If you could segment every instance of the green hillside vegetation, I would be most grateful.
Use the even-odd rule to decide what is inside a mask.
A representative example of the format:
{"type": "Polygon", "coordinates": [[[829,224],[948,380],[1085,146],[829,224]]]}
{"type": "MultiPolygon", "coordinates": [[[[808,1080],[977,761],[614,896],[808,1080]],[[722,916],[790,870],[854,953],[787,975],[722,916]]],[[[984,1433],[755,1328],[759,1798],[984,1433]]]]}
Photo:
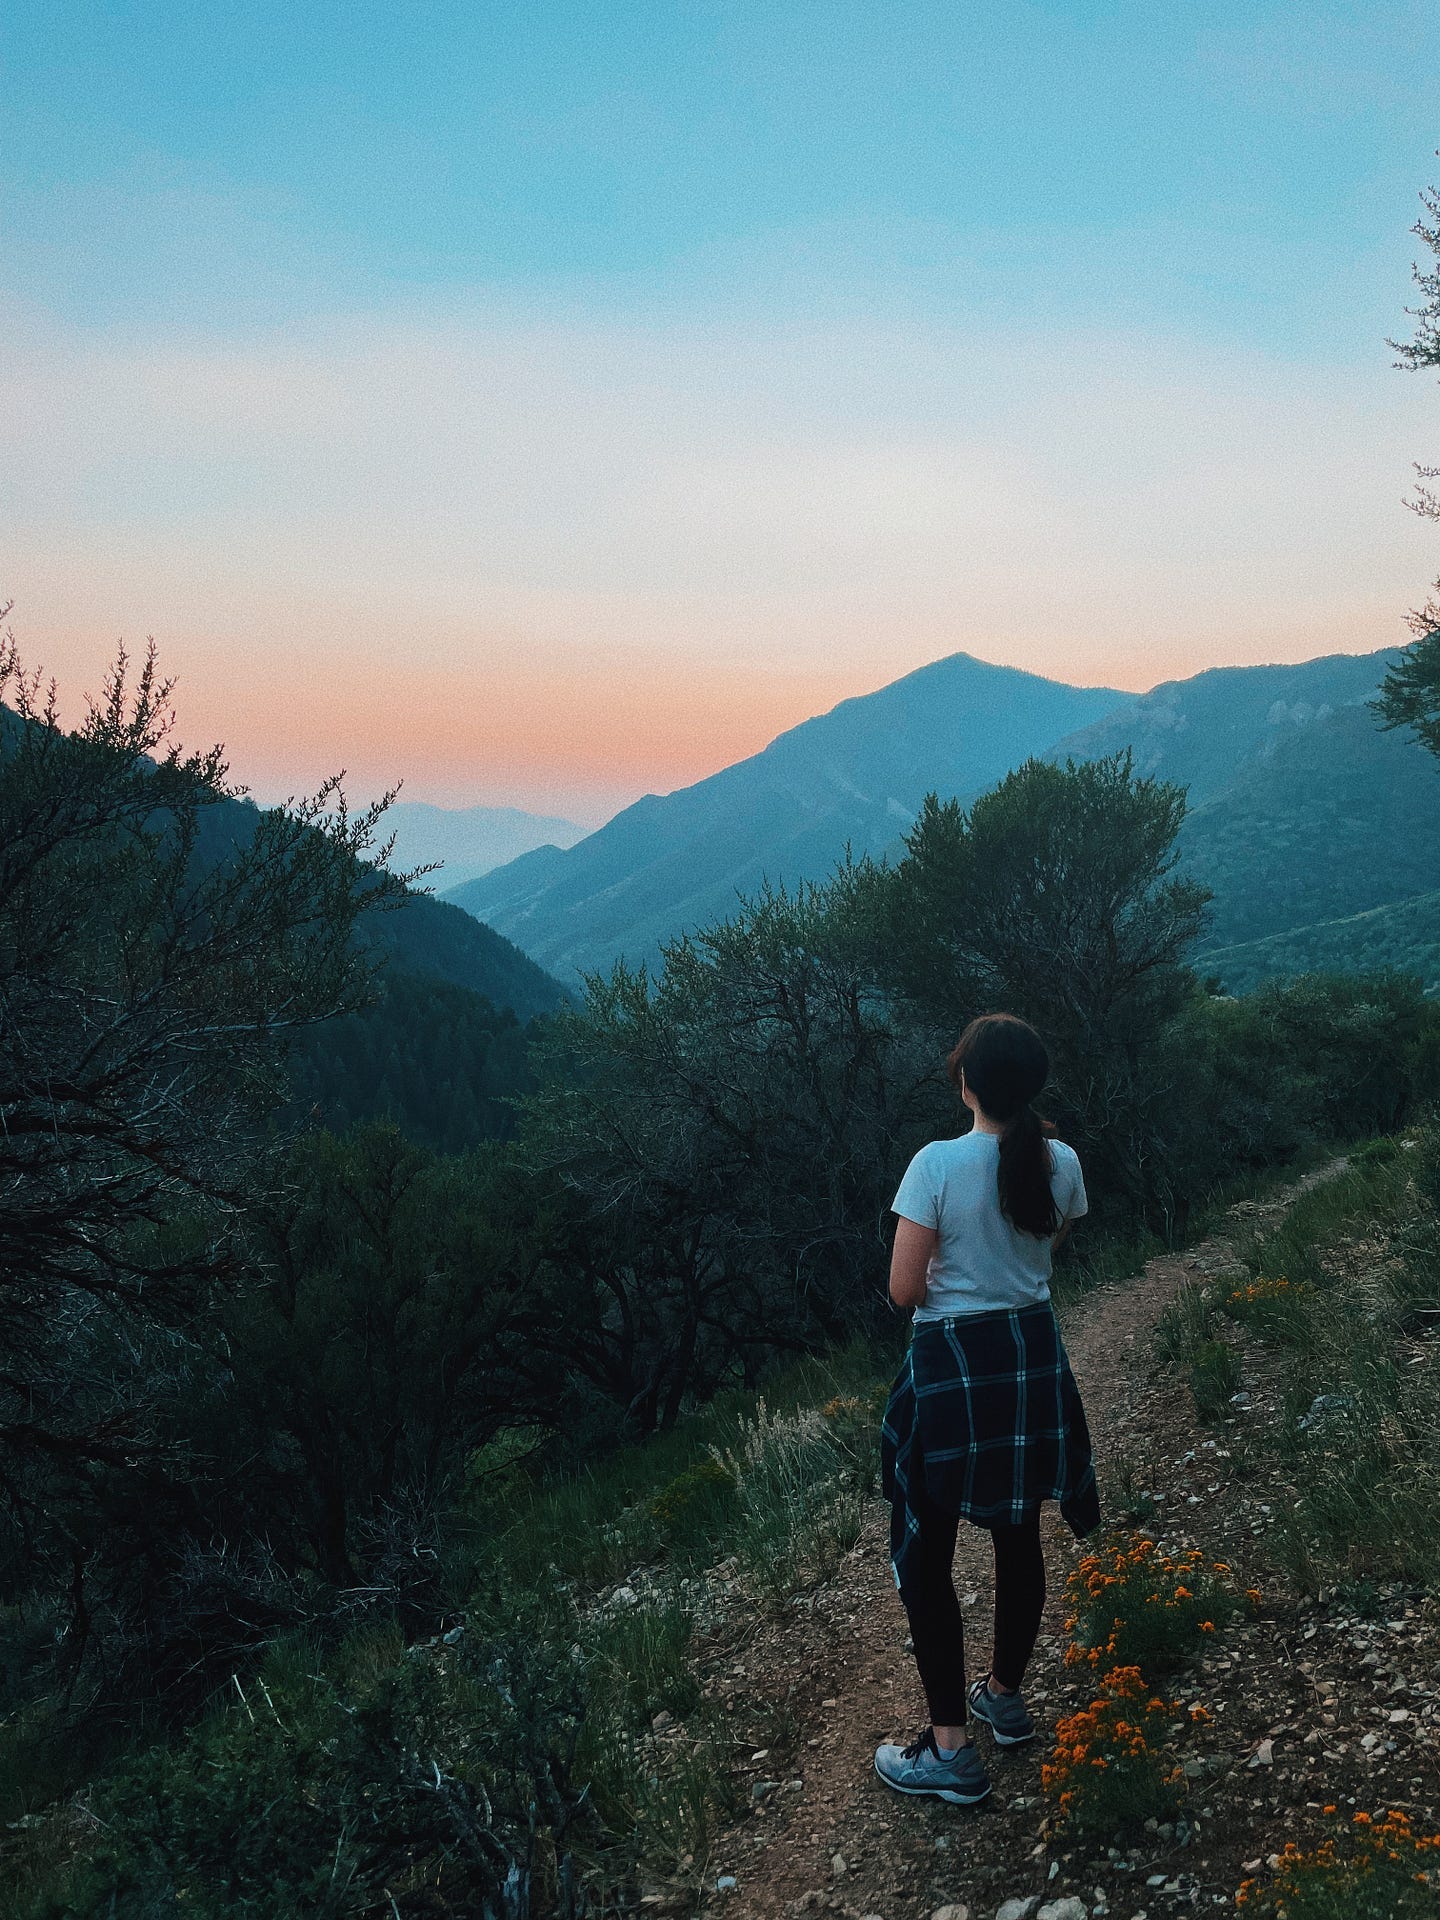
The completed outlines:
{"type": "Polygon", "coordinates": [[[1227,947],[1206,946],[1197,962],[1220,977],[1231,992],[1246,993],[1265,980],[1314,973],[1336,973],[1351,968],[1366,972],[1387,970],[1420,979],[1428,995],[1440,994],[1440,891],[1436,891],[1354,915],[1300,927],[1256,941],[1227,947]]]}
{"type": "Polygon", "coordinates": [[[1380,732],[1368,708],[1351,706],[1284,733],[1269,754],[1245,766],[1228,792],[1189,813],[1180,841],[1186,871],[1215,893],[1205,946],[1230,946],[1399,903],[1440,888],[1440,766],[1423,748],[1398,736],[1380,732]]]}
{"type": "Polygon", "coordinates": [[[441,1151],[458,1152],[481,1141],[504,1138],[513,1131],[515,1098],[533,1090],[528,1031],[508,1009],[499,1009],[479,994],[390,964],[383,970],[371,1004],[298,1035],[288,1051],[292,1122],[342,1131],[377,1117],[391,1120],[412,1140],[441,1151]]]}
{"type": "Polygon", "coordinates": [[[439,981],[477,995],[523,1020],[555,1011],[567,998],[566,989],[503,936],[446,901],[412,893],[398,908],[369,918],[361,934],[369,949],[384,959],[388,970],[439,981]]]}

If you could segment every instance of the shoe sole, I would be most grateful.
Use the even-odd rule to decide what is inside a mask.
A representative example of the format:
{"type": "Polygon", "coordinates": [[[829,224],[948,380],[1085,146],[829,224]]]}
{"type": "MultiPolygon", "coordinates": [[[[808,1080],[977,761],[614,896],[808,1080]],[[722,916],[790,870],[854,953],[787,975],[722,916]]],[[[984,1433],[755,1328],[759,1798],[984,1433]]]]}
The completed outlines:
{"type": "Polygon", "coordinates": [[[1010,1734],[1001,1730],[976,1699],[971,1699],[970,1704],[971,1712],[989,1728],[997,1745],[1008,1747],[1029,1743],[1037,1737],[1037,1731],[1032,1727],[1031,1731],[1021,1734],[1010,1734]]]}
{"type": "Polygon", "coordinates": [[[991,1793],[993,1784],[988,1782],[982,1791],[971,1795],[954,1789],[903,1785],[888,1778],[876,1764],[874,1769],[877,1777],[892,1790],[913,1797],[937,1797],[950,1804],[963,1805],[976,1805],[991,1793]]]}

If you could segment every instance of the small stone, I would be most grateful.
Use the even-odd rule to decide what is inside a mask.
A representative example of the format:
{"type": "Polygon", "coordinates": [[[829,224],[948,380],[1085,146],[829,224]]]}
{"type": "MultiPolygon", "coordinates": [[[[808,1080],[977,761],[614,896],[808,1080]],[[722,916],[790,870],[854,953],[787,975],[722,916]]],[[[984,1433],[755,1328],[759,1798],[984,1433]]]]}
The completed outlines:
{"type": "Polygon", "coordinates": [[[969,1920],[969,1909],[967,1905],[962,1904],[948,1904],[937,1909],[931,1914],[931,1920],[969,1920]]]}
{"type": "Polygon", "coordinates": [[[831,1868],[832,1876],[836,1878],[843,1878],[848,1872],[848,1863],[842,1853],[836,1851],[831,1860],[831,1868]]]}
{"type": "Polygon", "coordinates": [[[1391,1725],[1403,1724],[1411,1718],[1410,1712],[1405,1709],[1395,1709],[1390,1712],[1388,1718],[1391,1725]]]}
{"type": "Polygon", "coordinates": [[[613,1607],[626,1608],[633,1608],[639,1604],[639,1599],[633,1588],[627,1585],[622,1585],[615,1590],[611,1596],[610,1603],[613,1607]]]}
{"type": "Polygon", "coordinates": [[[736,1891],[738,1887],[738,1878],[732,1874],[722,1874],[716,1880],[716,1890],[720,1893],[730,1893],[736,1891]]]}
{"type": "Polygon", "coordinates": [[[464,1634],[464,1628],[463,1624],[455,1627],[446,1632],[442,1637],[444,1644],[453,1646],[461,1640],[464,1634]]]}
{"type": "Polygon", "coordinates": [[[1273,1740],[1267,1738],[1260,1742],[1247,1765],[1251,1767],[1268,1767],[1273,1766],[1274,1757],[1273,1750],[1273,1740]]]}
{"type": "Polygon", "coordinates": [[[758,1802],[763,1800],[775,1791],[777,1783],[769,1780],[762,1780],[752,1783],[751,1796],[754,1801],[758,1802]]]}
{"type": "Polygon", "coordinates": [[[675,1724],[673,1715],[668,1711],[662,1709],[653,1716],[651,1722],[652,1730],[658,1733],[665,1731],[675,1724]]]}
{"type": "Polygon", "coordinates": [[[1042,1906],[1038,1911],[1036,1920],[1088,1920],[1088,1914],[1084,1902],[1076,1896],[1070,1895],[1042,1906]]]}
{"type": "Polygon", "coordinates": [[[997,1910],[995,1920],[1030,1920],[1039,1904],[1040,1898],[1039,1894],[1021,1897],[1012,1897],[1005,1900],[997,1910]]]}

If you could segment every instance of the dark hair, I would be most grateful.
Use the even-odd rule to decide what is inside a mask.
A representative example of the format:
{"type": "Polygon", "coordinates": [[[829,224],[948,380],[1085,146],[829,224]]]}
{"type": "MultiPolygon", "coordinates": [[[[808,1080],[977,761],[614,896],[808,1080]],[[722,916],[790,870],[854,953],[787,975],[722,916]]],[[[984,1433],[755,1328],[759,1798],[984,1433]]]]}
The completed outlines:
{"type": "Polygon", "coordinates": [[[1051,1157],[1045,1140],[1054,1130],[1029,1104],[1041,1093],[1049,1077],[1049,1055],[1039,1035],[1028,1023],[1011,1015],[997,1013],[980,1016],[969,1023],[946,1061],[948,1075],[958,1089],[962,1078],[988,1118],[1000,1124],[998,1184],[1001,1210],[1016,1227],[1040,1238],[1057,1233],[1061,1223],[1051,1189],[1051,1157]]]}

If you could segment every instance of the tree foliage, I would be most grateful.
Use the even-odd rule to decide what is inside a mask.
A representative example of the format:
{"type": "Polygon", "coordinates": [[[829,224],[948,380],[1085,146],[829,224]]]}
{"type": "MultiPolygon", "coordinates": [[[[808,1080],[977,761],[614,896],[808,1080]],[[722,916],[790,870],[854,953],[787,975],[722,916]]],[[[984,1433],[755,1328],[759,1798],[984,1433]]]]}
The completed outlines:
{"type": "Polygon", "coordinates": [[[557,1019],[545,1051],[546,1087],[531,1105],[521,1147],[528,1163],[555,1176],[602,1228],[608,1255],[594,1281],[610,1301],[595,1330],[608,1329],[611,1362],[640,1424],[673,1424],[686,1393],[736,1367],[749,1380],[768,1353],[812,1347],[874,1320],[896,1141],[919,1143],[924,1118],[935,1118],[933,1039],[900,1022],[875,987],[847,875],[827,889],[768,890],[728,922],[667,946],[659,977],[622,966],[589,981],[583,1008],[557,1019]]]}
{"type": "Polygon", "coordinates": [[[388,900],[397,883],[363,864],[385,802],[352,819],[334,781],[306,803],[256,815],[253,836],[218,859],[199,854],[211,809],[236,795],[219,749],[186,754],[174,743],[169,683],[158,678],[153,648],[136,674],[123,654],[81,727],[69,732],[7,635],[0,643],[0,721],[0,1346],[0,1442],[7,1454],[112,1455],[135,1440],[135,1424],[104,1384],[120,1324],[182,1322],[210,1282],[235,1269],[234,1228],[255,1175],[260,1124],[285,1091],[278,1047],[283,1034],[359,1002],[367,985],[350,938],[358,914],[388,900]],[[104,1352],[104,1366],[88,1369],[86,1355],[104,1352]]]}
{"type": "MultiPolygon", "coordinates": [[[[1439,581],[1426,603],[1411,614],[1410,623],[1418,638],[1386,676],[1375,706],[1383,728],[1407,727],[1430,751],[1440,755],[1440,585],[1439,581]]],[[[1413,337],[1407,342],[1389,342],[1400,355],[1398,365],[1412,372],[1440,367],[1440,195],[1433,187],[1422,194],[1424,211],[1412,230],[1434,257],[1434,266],[1415,265],[1414,276],[1423,297],[1420,307],[1410,311],[1416,323],[1413,337]]],[[[1429,483],[1440,478],[1440,467],[1420,465],[1415,468],[1420,482],[1410,506],[1424,517],[1440,521],[1440,497],[1429,483]]]]}

